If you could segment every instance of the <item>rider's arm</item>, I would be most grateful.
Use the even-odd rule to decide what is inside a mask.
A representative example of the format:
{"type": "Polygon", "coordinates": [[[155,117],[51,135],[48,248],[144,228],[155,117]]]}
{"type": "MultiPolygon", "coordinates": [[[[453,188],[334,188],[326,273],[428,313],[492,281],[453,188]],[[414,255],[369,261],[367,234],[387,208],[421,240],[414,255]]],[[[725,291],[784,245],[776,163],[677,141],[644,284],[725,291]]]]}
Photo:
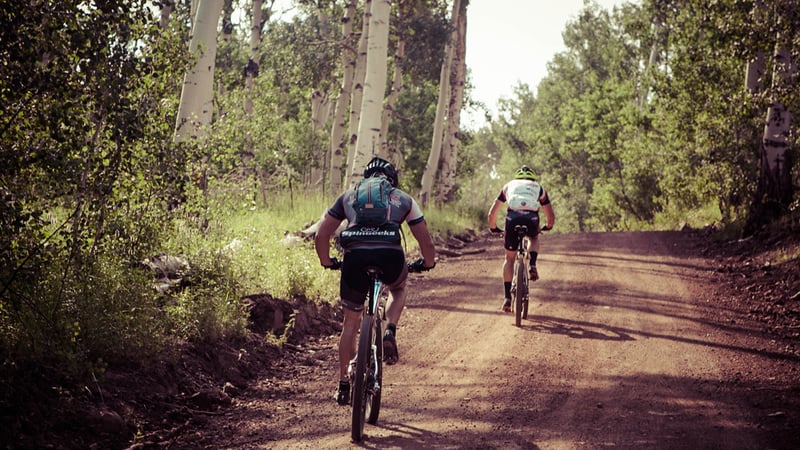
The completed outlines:
{"type": "Polygon", "coordinates": [[[500,209],[503,205],[503,201],[496,199],[492,205],[488,213],[488,224],[490,229],[494,229],[497,228],[496,219],[497,214],[500,209]]]}
{"type": "Polygon", "coordinates": [[[420,251],[424,260],[425,267],[430,268],[435,267],[435,259],[436,253],[434,244],[426,223],[424,220],[409,225],[409,228],[419,245],[420,251]]]}
{"type": "Polygon", "coordinates": [[[330,256],[330,243],[333,235],[341,222],[341,220],[339,220],[326,213],[323,218],[315,237],[314,241],[315,245],[315,249],[319,258],[320,262],[323,267],[330,267],[333,263],[330,256]]]}
{"type": "Polygon", "coordinates": [[[547,221],[547,225],[546,225],[548,229],[552,229],[555,221],[555,215],[552,206],[553,205],[549,203],[541,206],[547,221]]]}

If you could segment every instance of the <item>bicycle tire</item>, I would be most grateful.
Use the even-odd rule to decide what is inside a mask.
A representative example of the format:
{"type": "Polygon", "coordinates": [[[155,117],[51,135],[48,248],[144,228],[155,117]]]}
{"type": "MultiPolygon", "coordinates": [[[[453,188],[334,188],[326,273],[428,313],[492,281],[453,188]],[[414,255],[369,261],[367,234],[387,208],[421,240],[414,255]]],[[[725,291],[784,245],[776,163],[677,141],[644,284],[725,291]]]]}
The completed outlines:
{"type": "Polygon", "coordinates": [[[522,319],[527,320],[528,314],[528,309],[530,297],[529,296],[529,281],[526,275],[524,282],[523,290],[522,309],[522,319]]]}
{"type": "Polygon", "coordinates": [[[375,345],[375,359],[376,363],[374,367],[370,366],[368,373],[374,376],[376,383],[368,387],[369,392],[366,413],[367,423],[372,424],[377,423],[378,417],[380,412],[382,384],[383,348],[382,342],[381,321],[379,317],[374,320],[374,337],[373,341],[375,345]],[[373,369],[377,370],[373,374],[373,369]]]}
{"type": "Polygon", "coordinates": [[[366,407],[369,400],[367,395],[368,389],[367,377],[368,373],[368,361],[370,360],[371,344],[374,340],[374,329],[372,323],[373,318],[368,316],[364,316],[361,323],[354,381],[352,393],[352,419],[351,436],[354,441],[358,442],[362,440],[366,414],[366,407]]]}
{"type": "Polygon", "coordinates": [[[515,323],[517,327],[521,326],[523,299],[525,287],[525,266],[524,261],[520,261],[521,257],[518,257],[515,263],[516,271],[516,287],[514,297],[515,323]]]}

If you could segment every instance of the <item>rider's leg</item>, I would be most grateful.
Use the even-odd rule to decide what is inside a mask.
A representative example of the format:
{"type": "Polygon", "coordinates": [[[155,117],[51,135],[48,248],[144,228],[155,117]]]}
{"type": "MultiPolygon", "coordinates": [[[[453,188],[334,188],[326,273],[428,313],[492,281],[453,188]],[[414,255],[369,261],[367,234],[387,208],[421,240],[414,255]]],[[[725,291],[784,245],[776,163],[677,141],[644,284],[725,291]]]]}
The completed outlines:
{"type": "Polygon", "coordinates": [[[343,308],[344,314],[344,320],[340,337],[339,346],[339,355],[340,381],[348,381],[347,373],[349,362],[355,355],[356,344],[355,339],[360,323],[362,313],[358,311],[354,311],[348,308],[343,308]]]}
{"type": "Polygon", "coordinates": [[[527,250],[530,255],[530,265],[535,266],[537,259],[540,247],[539,238],[538,240],[538,235],[528,239],[528,246],[527,250]]]}
{"type": "Polygon", "coordinates": [[[406,296],[405,282],[401,284],[401,285],[390,290],[390,294],[386,306],[387,323],[397,325],[403,310],[405,306],[406,296]]]}
{"type": "Polygon", "coordinates": [[[514,265],[516,258],[516,252],[507,250],[503,266],[504,302],[502,308],[505,311],[510,311],[511,287],[513,276],[514,265]]]}
{"type": "Polygon", "coordinates": [[[505,259],[503,265],[503,278],[504,282],[511,282],[513,278],[513,273],[514,265],[516,258],[516,251],[509,250],[505,249],[505,259]]]}

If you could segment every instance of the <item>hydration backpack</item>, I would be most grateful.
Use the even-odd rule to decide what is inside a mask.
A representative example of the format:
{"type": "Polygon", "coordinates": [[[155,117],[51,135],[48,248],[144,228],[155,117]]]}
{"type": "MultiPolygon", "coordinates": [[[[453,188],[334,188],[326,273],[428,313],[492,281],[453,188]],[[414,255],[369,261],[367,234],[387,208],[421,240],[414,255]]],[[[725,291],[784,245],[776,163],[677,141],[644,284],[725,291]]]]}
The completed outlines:
{"type": "Polygon", "coordinates": [[[389,194],[393,188],[390,182],[384,177],[379,177],[364,178],[355,186],[353,208],[357,216],[347,229],[343,230],[340,237],[340,244],[346,248],[355,243],[401,244],[400,225],[390,222],[391,208],[389,194]]]}
{"type": "Polygon", "coordinates": [[[389,192],[393,189],[390,183],[385,177],[372,177],[361,180],[355,188],[355,200],[353,204],[356,214],[355,224],[362,226],[384,226],[389,220],[390,213],[389,192]]]}

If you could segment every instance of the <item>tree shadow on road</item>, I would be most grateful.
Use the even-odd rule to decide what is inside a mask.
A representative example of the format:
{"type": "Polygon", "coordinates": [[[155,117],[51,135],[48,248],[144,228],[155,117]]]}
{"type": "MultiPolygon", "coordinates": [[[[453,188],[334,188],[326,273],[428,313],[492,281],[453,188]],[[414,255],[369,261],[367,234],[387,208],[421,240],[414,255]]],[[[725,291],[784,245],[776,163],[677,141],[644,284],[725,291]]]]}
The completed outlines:
{"type": "Polygon", "coordinates": [[[529,315],[526,322],[522,323],[521,328],[532,331],[566,336],[577,339],[593,339],[615,341],[630,341],[635,340],[631,334],[618,328],[595,324],[554,317],[537,315],[529,315]]]}

